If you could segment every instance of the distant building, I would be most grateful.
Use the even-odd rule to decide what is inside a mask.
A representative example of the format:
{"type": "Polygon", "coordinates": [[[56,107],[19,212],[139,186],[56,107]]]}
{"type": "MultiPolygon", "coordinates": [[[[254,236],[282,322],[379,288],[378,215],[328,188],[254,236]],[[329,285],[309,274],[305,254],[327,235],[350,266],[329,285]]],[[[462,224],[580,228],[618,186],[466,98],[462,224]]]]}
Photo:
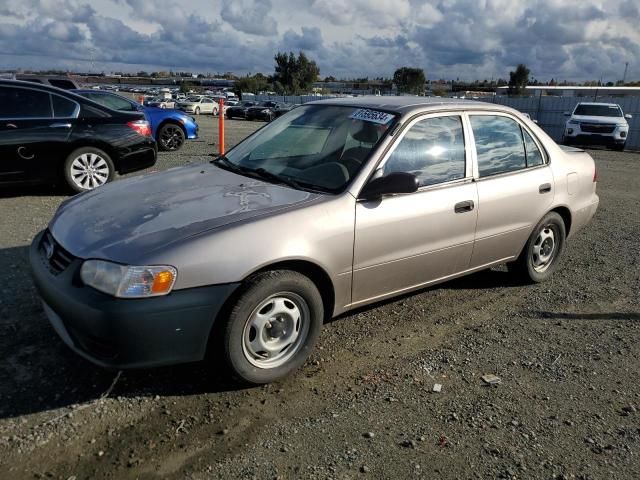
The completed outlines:
{"type": "MultiPolygon", "coordinates": [[[[603,86],[576,86],[564,85],[562,86],[527,86],[525,95],[532,96],[551,96],[574,97],[583,97],[593,99],[600,97],[617,97],[640,96],[640,87],[629,87],[613,86],[609,87],[603,86]]],[[[496,89],[497,95],[507,95],[509,92],[509,86],[503,86],[496,89]]]]}

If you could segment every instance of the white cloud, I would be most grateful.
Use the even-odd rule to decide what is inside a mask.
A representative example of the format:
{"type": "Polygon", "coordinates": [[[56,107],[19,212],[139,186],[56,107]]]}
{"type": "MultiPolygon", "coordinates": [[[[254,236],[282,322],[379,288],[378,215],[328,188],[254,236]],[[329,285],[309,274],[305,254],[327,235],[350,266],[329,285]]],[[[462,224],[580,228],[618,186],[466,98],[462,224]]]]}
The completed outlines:
{"type": "Polygon", "coordinates": [[[605,81],[619,80],[625,61],[630,63],[628,78],[640,78],[640,31],[637,27],[639,7],[637,0],[555,0],[535,0],[516,2],[509,0],[350,0],[189,0],[0,0],[0,57],[3,67],[92,68],[92,60],[98,70],[121,69],[179,69],[210,72],[273,72],[273,55],[279,50],[305,50],[319,65],[322,75],[361,77],[391,76],[396,68],[407,65],[424,68],[430,78],[506,77],[517,63],[526,63],[537,79],[596,79],[605,73],[605,81]]]}

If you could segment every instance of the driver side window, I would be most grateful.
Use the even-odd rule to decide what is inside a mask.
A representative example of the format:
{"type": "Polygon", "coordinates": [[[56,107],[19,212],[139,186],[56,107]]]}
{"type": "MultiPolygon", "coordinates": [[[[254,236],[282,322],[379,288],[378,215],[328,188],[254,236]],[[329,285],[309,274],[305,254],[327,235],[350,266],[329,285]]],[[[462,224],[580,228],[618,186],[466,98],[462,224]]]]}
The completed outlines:
{"type": "Polygon", "coordinates": [[[402,139],[387,161],[384,167],[384,175],[394,172],[405,172],[413,174],[418,178],[420,187],[427,186],[465,178],[465,148],[462,121],[461,116],[444,116],[424,119],[414,124],[402,139]]]}

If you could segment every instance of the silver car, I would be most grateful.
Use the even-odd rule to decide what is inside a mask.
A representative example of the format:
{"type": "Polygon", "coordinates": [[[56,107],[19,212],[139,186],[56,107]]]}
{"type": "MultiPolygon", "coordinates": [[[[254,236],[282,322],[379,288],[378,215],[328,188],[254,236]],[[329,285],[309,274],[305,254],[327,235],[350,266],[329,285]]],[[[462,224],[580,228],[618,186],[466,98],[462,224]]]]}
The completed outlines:
{"type": "Polygon", "coordinates": [[[590,222],[598,206],[595,161],[582,150],[559,147],[537,125],[515,110],[493,104],[410,97],[362,97],[314,102],[299,107],[272,122],[211,163],[177,168],[118,181],[62,203],[48,227],[31,243],[30,260],[46,314],[62,339],[77,353],[100,365],[119,368],[152,366],[203,360],[208,352],[220,353],[233,377],[250,385],[276,381],[304,363],[316,340],[324,321],[349,310],[507,262],[512,272],[533,283],[547,280],[557,267],[568,239],[590,222]]]}

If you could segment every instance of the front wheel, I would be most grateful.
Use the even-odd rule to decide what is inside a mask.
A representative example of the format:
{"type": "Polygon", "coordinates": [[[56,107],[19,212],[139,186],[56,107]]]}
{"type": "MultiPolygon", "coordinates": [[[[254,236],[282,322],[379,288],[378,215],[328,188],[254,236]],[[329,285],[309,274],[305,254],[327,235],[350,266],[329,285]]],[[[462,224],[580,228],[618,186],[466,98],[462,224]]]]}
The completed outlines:
{"type": "Polygon", "coordinates": [[[200,108],[198,107],[196,107],[194,111],[195,115],[200,115],[200,108]]]}
{"type": "Polygon", "coordinates": [[[114,179],[115,170],[113,162],[109,156],[103,151],[94,147],[83,147],[72,152],[65,161],[64,166],[64,178],[68,186],[75,192],[82,192],[94,189],[114,179]]]}
{"type": "Polygon", "coordinates": [[[257,274],[246,282],[230,313],[222,336],[224,356],[233,377],[243,383],[251,385],[258,385],[272,382],[281,379],[303,364],[317,340],[323,322],[324,310],[321,295],[313,282],[307,277],[297,272],[285,270],[279,270],[257,274]]]}
{"type": "Polygon", "coordinates": [[[175,151],[180,149],[183,145],[185,141],[185,133],[179,125],[172,123],[168,123],[161,127],[157,135],[158,144],[161,150],[166,151],[175,151]]]}
{"type": "Polygon", "coordinates": [[[626,145],[624,143],[622,144],[616,144],[613,146],[613,150],[616,151],[624,151],[626,145]]]}
{"type": "Polygon", "coordinates": [[[565,246],[566,236],[565,224],[561,216],[555,212],[550,212],[538,223],[517,260],[509,266],[509,270],[514,272],[525,281],[537,283],[548,280],[557,267],[565,246]]]}

